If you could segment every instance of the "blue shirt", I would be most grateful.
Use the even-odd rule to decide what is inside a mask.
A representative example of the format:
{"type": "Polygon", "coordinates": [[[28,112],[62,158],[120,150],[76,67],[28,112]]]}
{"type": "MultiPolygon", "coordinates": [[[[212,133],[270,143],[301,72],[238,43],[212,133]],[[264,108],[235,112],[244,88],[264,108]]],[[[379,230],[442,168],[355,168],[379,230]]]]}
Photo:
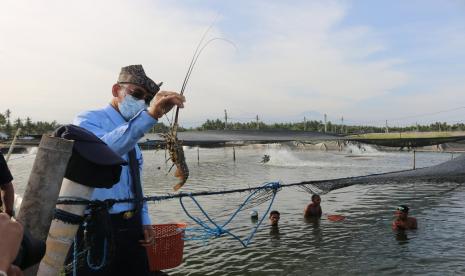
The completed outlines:
{"type": "MultiPolygon", "coordinates": [[[[107,107],[98,110],[86,111],[78,115],[74,120],[73,124],[84,128],[92,132],[103,141],[115,152],[128,162],[128,152],[136,146],[136,156],[139,163],[140,174],[142,180],[142,171],[143,159],[141,151],[137,144],[141,137],[157,123],[157,120],[152,117],[144,110],[135,115],[130,121],[126,122],[119,112],[109,104],[107,107]]],[[[123,166],[119,182],[109,189],[101,188],[96,188],[92,196],[93,200],[117,199],[134,198],[131,176],[129,166],[123,166]]],[[[136,209],[133,203],[117,203],[108,211],[113,214],[136,209]]],[[[151,225],[151,221],[148,212],[147,203],[144,202],[142,210],[142,225],[151,225]]]]}

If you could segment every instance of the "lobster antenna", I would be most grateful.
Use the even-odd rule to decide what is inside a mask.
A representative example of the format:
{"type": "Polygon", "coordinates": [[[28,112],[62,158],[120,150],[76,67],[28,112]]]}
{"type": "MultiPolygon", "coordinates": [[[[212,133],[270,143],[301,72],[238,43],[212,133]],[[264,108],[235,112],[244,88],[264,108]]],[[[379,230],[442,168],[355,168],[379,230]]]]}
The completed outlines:
{"type": "Polygon", "coordinates": [[[168,123],[168,125],[171,125],[171,122],[169,118],[166,114],[164,114],[166,119],[167,119],[168,123]]]}
{"type": "Polygon", "coordinates": [[[193,67],[195,63],[195,59],[200,48],[207,35],[216,22],[218,18],[218,14],[217,16],[214,20],[205,31],[202,36],[201,39],[198,44],[193,55],[189,66],[185,77],[183,83],[180,93],[183,95],[189,77],[188,77],[193,68],[193,67]]]}
{"type": "MultiPolygon", "coordinates": [[[[218,16],[217,14],[217,16],[205,31],[202,36],[195,50],[188,68],[186,75],[184,79],[180,93],[182,96],[187,83],[189,73],[192,69],[195,58],[196,55],[200,47],[206,36],[212,27],[213,27],[217,20],[218,16]]],[[[177,123],[179,108],[176,108],[176,114],[175,118],[177,118],[173,120],[173,124],[172,127],[174,127],[175,123],[177,123]]]]}
{"type": "Polygon", "coordinates": [[[204,43],[204,44],[198,53],[194,60],[192,68],[188,74],[186,84],[187,86],[187,82],[190,78],[190,76],[197,61],[199,57],[205,48],[212,42],[218,40],[226,42],[232,45],[236,50],[238,49],[236,45],[232,41],[225,38],[218,37],[214,37],[216,38],[213,38],[204,43]]]}
{"type": "MultiPolygon", "coordinates": [[[[204,43],[200,49],[196,49],[196,52],[191,63],[190,69],[187,73],[185,79],[182,90],[181,91],[181,96],[183,93],[185,88],[186,88],[188,81],[189,80],[194,67],[199,57],[203,51],[210,43],[214,41],[219,40],[226,42],[230,44],[237,50],[237,46],[231,41],[227,39],[219,37],[216,37],[211,39],[204,43]]],[[[179,107],[176,108],[175,117],[173,123],[173,127],[176,127],[178,121],[179,107]]]]}

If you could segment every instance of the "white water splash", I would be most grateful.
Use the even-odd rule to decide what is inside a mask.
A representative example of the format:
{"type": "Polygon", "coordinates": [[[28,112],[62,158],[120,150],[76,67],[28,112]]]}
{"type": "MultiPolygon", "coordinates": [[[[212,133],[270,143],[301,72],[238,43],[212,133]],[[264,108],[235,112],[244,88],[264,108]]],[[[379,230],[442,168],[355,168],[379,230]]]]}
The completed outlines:
{"type": "Polygon", "coordinates": [[[38,150],[38,147],[29,147],[27,151],[27,154],[36,154],[38,150]]]}
{"type": "Polygon", "coordinates": [[[317,161],[305,160],[300,158],[293,152],[288,150],[282,149],[271,149],[266,151],[265,155],[266,154],[270,156],[270,161],[269,161],[263,165],[269,166],[290,167],[327,167],[332,165],[328,162],[317,161]]]}
{"type": "Polygon", "coordinates": [[[377,149],[370,145],[362,144],[349,144],[344,147],[344,151],[348,154],[353,155],[365,155],[369,156],[384,155],[387,153],[380,151],[377,150],[377,149]]]}

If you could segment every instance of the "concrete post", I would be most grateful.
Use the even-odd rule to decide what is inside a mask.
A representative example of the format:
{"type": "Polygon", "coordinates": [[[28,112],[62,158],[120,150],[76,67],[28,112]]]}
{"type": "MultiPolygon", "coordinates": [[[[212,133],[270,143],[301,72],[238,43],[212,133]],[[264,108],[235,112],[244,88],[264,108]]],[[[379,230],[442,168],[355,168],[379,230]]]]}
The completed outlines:
{"type": "Polygon", "coordinates": [[[413,170],[417,169],[416,168],[416,151],[414,148],[413,153],[413,170]]]}
{"type": "Polygon", "coordinates": [[[327,130],[327,114],[324,114],[324,131],[326,134],[327,130]]]}
{"type": "Polygon", "coordinates": [[[53,213],[68,162],[71,156],[74,141],[44,135],[41,140],[25,192],[17,219],[31,234],[35,238],[44,241],[46,240],[50,225],[53,217],[53,213]]]}
{"type": "Polygon", "coordinates": [[[225,116],[225,124],[224,128],[226,131],[227,127],[227,121],[228,117],[227,114],[227,110],[226,109],[224,110],[225,116]]]}
{"type": "MultiPolygon", "coordinates": [[[[53,216],[54,210],[68,162],[71,156],[74,141],[43,135],[41,140],[21,205],[17,219],[31,234],[35,238],[45,242],[47,237],[53,216]]],[[[36,275],[38,264],[24,271],[24,275],[36,275]]]]}

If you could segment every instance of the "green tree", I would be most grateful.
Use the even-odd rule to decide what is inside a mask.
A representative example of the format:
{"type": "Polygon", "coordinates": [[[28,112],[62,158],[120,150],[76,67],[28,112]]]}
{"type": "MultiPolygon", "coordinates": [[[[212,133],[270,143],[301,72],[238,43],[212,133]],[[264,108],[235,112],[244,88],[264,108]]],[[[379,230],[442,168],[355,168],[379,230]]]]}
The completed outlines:
{"type": "Polygon", "coordinates": [[[165,133],[169,131],[169,127],[164,124],[163,122],[160,122],[158,123],[152,128],[150,132],[153,133],[165,133]]]}
{"type": "Polygon", "coordinates": [[[5,113],[6,120],[6,124],[4,129],[7,135],[11,135],[12,129],[10,118],[11,114],[11,112],[8,108],[5,113]]]}
{"type": "Polygon", "coordinates": [[[33,130],[33,125],[32,121],[30,117],[27,117],[24,124],[24,133],[28,134],[32,134],[33,130]]]}
{"type": "Polygon", "coordinates": [[[0,114],[0,128],[3,128],[6,123],[6,117],[2,114],[0,114]]]}
{"type": "Polygon", "coordinates": [[[219,119],[214,120],[210,120],[208,119],[200,128],[200,129],[205,130],[219,130],[224,129],[224,122],[219,119]]]}
{"type": "Polygon", "coordinates": [[[20,118],[17,118],[15,121],[14,126],[15,130],[19,128],[22,128],[23,126],[22,122],[20,118]]]}

